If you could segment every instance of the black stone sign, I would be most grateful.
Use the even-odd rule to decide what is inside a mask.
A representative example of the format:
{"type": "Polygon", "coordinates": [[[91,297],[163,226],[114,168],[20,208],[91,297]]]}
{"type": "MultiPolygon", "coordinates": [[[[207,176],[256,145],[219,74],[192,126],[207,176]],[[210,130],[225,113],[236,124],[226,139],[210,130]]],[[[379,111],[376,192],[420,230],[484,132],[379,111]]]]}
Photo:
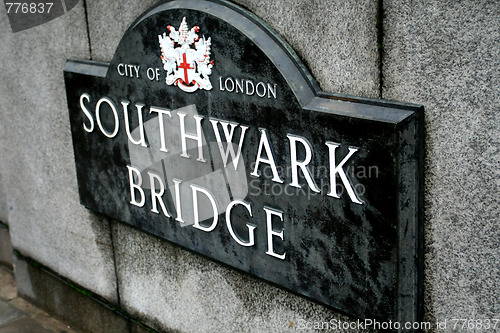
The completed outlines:
{"type": "Polygon", "coordinates": [[[146,12],[126,31],[110,63],[69,60],[64,71],[81,203],[90,209],[356,317],[388,321],[415,321],[421,318],[422,241],[423,111],[420,106],[322,92],[300,59],[280,37],[251,13],[224,1],[188,1],[164,2],[146,12]]]}

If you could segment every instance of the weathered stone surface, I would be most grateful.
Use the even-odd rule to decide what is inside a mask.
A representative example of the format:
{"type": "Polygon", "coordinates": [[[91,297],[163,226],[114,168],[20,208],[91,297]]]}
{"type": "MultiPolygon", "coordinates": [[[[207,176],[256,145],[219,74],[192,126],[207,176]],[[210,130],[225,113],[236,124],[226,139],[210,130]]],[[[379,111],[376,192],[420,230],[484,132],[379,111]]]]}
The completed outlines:
{"type": "MultiPolygon", "coordinates": [[[[65,323],[76,329],[86,332],[99,332],[120,333],[129,331],[129,326],[128,319],[115,311],[108,306],[91,297],[73,284],[68,283],[42,267],[38,267],[27,261],[22,258],[16,257],[14,266],[18,287],[19,295],[24,298],[57,317],[64,319],[65,323]]],[[[43,324],[43,320],[38,322],[43,324]]]]}
{"type": "Polygon", "coordinates": [[[176,330],[183,332],[294,332],[300,327],[307,331],[306,326],[316,322],[329,322],[333,320],[349,321],[353,320],[303,298],[277,288],[231,269],[227,268],[117,222],[113,228],[116,251],[119,285],[122,305],[127,312],[143,321],[150,326],[159,330],[176,330]]]}
{"type": "MultiPolygon", "coordinates": [[[[2,173],[0,170],[0,222],[7,224],[8,224],[8,209],[9,211],[7,197],[5,190],[5,187],[3,181],[2,173]]],[[[3,139],[1,133],[0,135],[0,141],[4,140],[3,139]]],[[[1,163],[0,161],[0,165],[1,167],[1,163]]]]}
{"type": "Polygon", "coordinates": [[[134,1],[116,1],[99,0],[95,1],[88,1],[87,6],[89,30],[90,35],[93,60],[109,62],[112,58],[119,43],[123,35],[127,29],[139,15],[158,2],[157,0],[134,1]]]}
{"type": "Polygon", "coordinates": [[[37,322],[31,318],[27,317],[21,317],[10,321],[7,324],[0,326],[0,332],[3,333],[31,332],[42,333],[54,333],[47,329],[42,326],[37,322]]]}
{"type": "MultiPolygon", "coordinates": [[[[88,45],[83,1],[78,6],[66,14],[50,22],[22,32],[12,33],[5,19],[0,21],[0,69],[4,83],[0,86],[0,128],[1,137],[0,146],[0,166],[4,190],[8,197],[10,234],[14,248],[42,263],[68,278],[111,300],[116,300],[116,289],[108,225],[91,214],[79,204],[67,111],[62,71],[67,57],[89,58],[88,45]]],[[[5,16],[5,6],[0,6],[0,15],[5,16]]]]}
{"type": "Polygon", "coordinates": [[[291,46],[307,65],[323,90],[338,93],[349,94],[367,97],[379,97],[379,74],[378,65],[379,59],[377,45],[377,1],[369,1],[315,0],[311,1],[291,0],[262,1],[258,0],[236,0],[235,2],[246,7],[277,31],[291,46]]]}
{"type": "Polygon", "coordinates": [[[426,184],[425,188],[426,208],[426,258],[425,311],[427,320],[443,320],[453,318],[482,319],[499,317],[500,312],[500,250],[498,221],[500,208],[498,193],[499,185],[500,135],[499,126],[500,122],[499,103],[500,81],[498,69],[500,65],[500,8],[497,1],[391,1],[384,1],[384,44],[385,56],[383,66],[384,81],[383,98],[409,101],[423,104],[426,112],[426,184]]]}
{"type": "Polygon", "coordinates": [[[17,287],[16,282],[11,269],[4,267],[0,266],[0,298],[6,301],[10,301],[14,299],[18,296],[17,293],[17,287]]]}
{"type": "Polygon", "coordinates": [[[13,252],[9,231],[8,229],[1,225],[0,226],[0,264],[2,264],[8,267],[12,267],[13,259],[13,252]]]}
{"type": "Polygon", "coordinates": [[[2,300],[0,300],[0,330],[3,325],[4,325],[10,321],[12,321],[22,316],[23,314],[22,312],[11,305],[6,301],[2,300]]]}

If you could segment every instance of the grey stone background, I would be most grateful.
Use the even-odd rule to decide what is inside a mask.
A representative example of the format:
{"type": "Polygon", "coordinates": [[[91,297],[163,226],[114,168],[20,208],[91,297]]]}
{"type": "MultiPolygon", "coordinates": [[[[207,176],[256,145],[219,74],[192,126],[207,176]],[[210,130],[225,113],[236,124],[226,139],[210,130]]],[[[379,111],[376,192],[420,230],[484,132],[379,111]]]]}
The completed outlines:
{"type": "MultiPolygon", "coordinates": [[[[500,183],[499,132],[500,4],[496,1],[440,1],[274,0],[237,0],[238,4],[246,7],[275,29],[296,50],[325,91],[424,104],[426,121],[425,242],[425,320],[433,322],[454,319],[500,319],[500,274],[499,191],[500,183]],[[377,46],[378,4],[384,7],[382,57],[377,46]]],[[[158,330],[239,332],[244,331],[263,332],[296,331],[299,321],[351,320],[345,316],[120,224],[94,215],[79,204],[77,185],[62,71],[67,57],[110,61],[122,35],[135,18],[157,1],[82,1],[70,12],[46,24],[15,34],[11,32],[4,7],[0,5],[0,70],[2,77],[0,88],[0,221],[8,225],[13,247],[63,276],[92,291],[158,330]]],[[[20,290],[30,296],[30,280],[17,269],[20,290]]]]}

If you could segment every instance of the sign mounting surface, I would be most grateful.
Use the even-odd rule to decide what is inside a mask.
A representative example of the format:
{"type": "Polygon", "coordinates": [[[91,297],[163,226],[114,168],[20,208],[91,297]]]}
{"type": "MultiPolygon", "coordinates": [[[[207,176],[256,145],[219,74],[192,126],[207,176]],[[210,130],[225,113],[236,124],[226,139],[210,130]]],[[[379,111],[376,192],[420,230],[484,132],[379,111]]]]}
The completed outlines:
{"type": "Polygon", "coordinates": [[[125,33],[110,64],[70,59],[64,71],[81,203],[90,209],[354,316],[399,321],[415,321],[421,316],[422,232],[422,170],[423,152],[422,107],[414,105],[322,93],[301,61],[280,38],[253,15],[225,1],[187,1],[162,3],[143,14],[125,33]]]}

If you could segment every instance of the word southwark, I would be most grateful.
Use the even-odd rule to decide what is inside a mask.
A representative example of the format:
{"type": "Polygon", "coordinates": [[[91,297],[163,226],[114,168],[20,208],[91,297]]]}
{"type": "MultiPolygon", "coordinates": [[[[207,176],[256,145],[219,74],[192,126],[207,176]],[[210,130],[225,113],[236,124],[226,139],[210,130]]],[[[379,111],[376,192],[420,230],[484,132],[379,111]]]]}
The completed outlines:
{"type": "MultiPolygon", "coordinates": [[[[165,127],[165,122],[173,122],[168,130],[177,129],[180,140],[180,149],[179,156],[186,159],[192,159],[188,152],[196,151],[196,162],[207,163],[207,158],[204,154],[204,136],[202,130],[202,122],[206,121],[210,122],[224,168],[231,162],[233,168],[237,171],[245,137],[250,126],[224,120],[204,117],[195,113],[183,112],[184,108],[173,110],[164,107],[150,106],[149,114],[157,114],[157,131],[155,140],[159,141],[160,152],[169,154],[169,133],[165,127]],[[187,149],[195,142],[194,149],[187,149]],[[239,132],[239,139],[234,133],[239,132]]],[[[123,119],[126,133],[131,145],[148,148],[144,131],[143,110],[146,104],[136,103],[130,108],[130,101],[121,101],[119,105],[109,97],[102,97],[95,104],[93,113],[90,109],[93,104],[90,94],[84,93],[80,96],[80,107],[86,118],[83,123],[84,130],[89,133],[93,132],[97,126],[102,134],[112,140],[118,133],[121,125],[119,119],[123,119]],[[130,124],[132,109],[134,109],[138,127],[132,132],[130,124]],[[106,114],[106,126],[103,125],[102,114],[106,114]],[[118,115],[123,113],[123,118],[118,115]],[[112,117],[108,117],[111,111],[112,117]]],[[[241,199],[232,200],[224,209],[220,210],[209,189],[191,183],[193,209],[192,222],[193,227],[206,232],[214,230],[218,222],[219,212],[225,212],[227,228],[235,241],[243,246],[254,246],[254,225],[247,224],[249,234],[248,241],[241,240],[234,232],[231,225],[231,209],[238,205],[244,207],[252,217],[252,205],[241,199]],[[200,213],[198,209],[199,194],[206,196],[214,211],[212,222],[209,226],[200,224],[200,213]]],[[[313,149],[306,138],[293,134],[287,134],[290,152],[289,165],[291,172],[291,179],[286,179],[290,187],[303,188],[299,181],[299,170],[310,190],[316,193],[322,193],[307,168],[313,158],[313,149]],[[305,153],[303,159],[298,159],[298,149],[305,153]]],[[[330,184],[327,196],[340,198],[337,188],[337,175],[338,175],[351,201],[357,204],[362,204],[355,192],[343,168],[346,163],[359,149],[349,146],[349,151],[338,164],[336,160],[336,151],[341,145],[332,141],[325,141],[329,155],[329,176],[330,184]]],[[[272,174],[271,181],[281,184],[285,182],[278,172],[267,129],[259,127],[258,132],[260,136],[258,148],[250,175],[254,177],[261,177],[260,169],[264,166],[270,167],[272,174]]],[[[148,171],[152,206],[152,212],[159,214],[158,205],[166,217],[172,217],[162,199],[166,187],[159,175],[148,171]]],[[[127,165],[130,184],[131,204],[142,208],[146,203],[141,172],[137,167],[127,165]]],[[[280,259],[285,259],[285,253],[281,254],[275,253],[273,249],[273,237],[283,238],[283,229],[280,233],[273,229],[272,223],[273,217],[283,221],[283,211],[264,207],[267,219],[268,237],[268,254],[280,259]]],[[[180,179],[173,179],[175,196],[176,222],[185,223],[181,210],[180,179]]],[[[149,132],[147,139],[151,140],[149,132]]]]}

